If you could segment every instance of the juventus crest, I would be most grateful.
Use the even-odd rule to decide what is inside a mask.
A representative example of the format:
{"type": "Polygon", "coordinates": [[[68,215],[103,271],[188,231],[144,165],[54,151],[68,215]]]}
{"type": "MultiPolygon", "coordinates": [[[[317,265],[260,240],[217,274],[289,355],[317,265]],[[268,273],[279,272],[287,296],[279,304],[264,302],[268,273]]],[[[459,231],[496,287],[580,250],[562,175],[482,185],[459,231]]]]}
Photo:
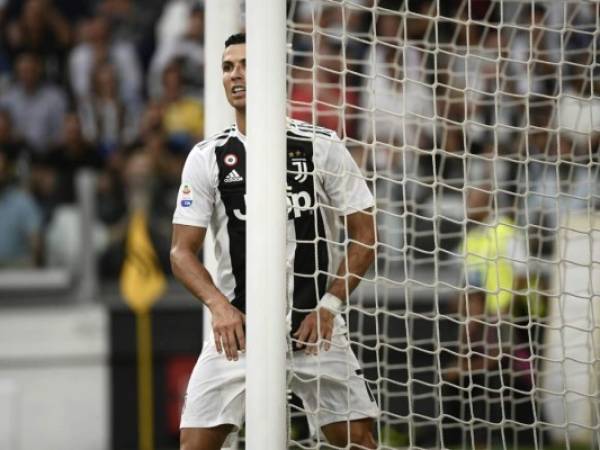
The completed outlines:
{"type": "Polygon", "coordinates": [[[290,158],[290,163],[293,168],[294,180],[299,183],[303,183],[307,180],[309,171],[306,157],[303,151],[299,150],[291,151],[287,154],[290,158]]]}

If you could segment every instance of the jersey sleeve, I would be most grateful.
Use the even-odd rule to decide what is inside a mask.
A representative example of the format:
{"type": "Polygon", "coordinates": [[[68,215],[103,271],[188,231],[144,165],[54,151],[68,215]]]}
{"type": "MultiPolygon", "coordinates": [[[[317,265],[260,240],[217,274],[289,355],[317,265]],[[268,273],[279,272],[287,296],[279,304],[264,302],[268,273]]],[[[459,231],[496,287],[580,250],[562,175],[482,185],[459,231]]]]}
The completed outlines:
{"type": "Polygon", "coordinates": [[[187,157],[182,173],[181,184],[178,194],[176,206],[172,223],[207,228],[210,222],[213,210],[215,197],[215,186],[212,174],[210,158],[211,153],[209,149],[202,149],[194,148],[187,157]]]}
{"type": "Polygon", "coordinates": [[[326,140],[321,144],[328,148],[323,161],[322,173],[324,189],[329,198],[330,204],[336,210],[339,215],[347,215],[374,206],[374,199],[368,187],[364,176],[361,172],[350,153],[336,135],[332,141],[326,140]]]}

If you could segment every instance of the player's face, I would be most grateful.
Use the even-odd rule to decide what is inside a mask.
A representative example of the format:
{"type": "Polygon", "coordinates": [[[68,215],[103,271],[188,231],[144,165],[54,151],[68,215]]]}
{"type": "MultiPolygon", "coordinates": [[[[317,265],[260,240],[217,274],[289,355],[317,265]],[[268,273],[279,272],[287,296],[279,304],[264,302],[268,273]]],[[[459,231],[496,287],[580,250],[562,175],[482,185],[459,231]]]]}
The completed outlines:
{"type": "Polygon", "coordinates": [[[246,103],[246,44],[237,44],[231,45],[225,49],[223,56],[222,63],[223,83],[226,95],[229,102],[236,110],[245,109],[246,103]]]}

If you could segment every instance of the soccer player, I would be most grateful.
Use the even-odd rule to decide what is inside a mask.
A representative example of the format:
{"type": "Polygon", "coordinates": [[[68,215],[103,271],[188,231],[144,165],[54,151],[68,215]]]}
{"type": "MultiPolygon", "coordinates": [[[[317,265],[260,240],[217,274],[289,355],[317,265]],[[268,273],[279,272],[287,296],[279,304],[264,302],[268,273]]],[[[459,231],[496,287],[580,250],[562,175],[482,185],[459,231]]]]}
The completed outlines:
{"type": "MultiPolygon", "coordinates": [[[[374,200],[349,153],[333,131],[289,119],[287,127],[287,153],[288,243],[288,298],[281,299],[289,305],[288,322],[291,331],[287,365],[292,375],[289,387],[303,400],[311,429],[315,433],[321,431],[330,443],[342,447],[352,443],[367,448],[377,448],[372,432],[373,420],[378,410],[346,338],[345,324],[341,313],[350,294],[373,261],[375,233],[371,209],[374,200]],[[332,241],[336,216],[343,216],[351,240],[346,249],[346,260],[334,267],[327,241],[332,241]],[[337,277],[330,281],[326,274],[337,269],[337,277]]],[[[245,288],[245,163],[246,123],[245,34],[234,34],[226,41],[222,62],[223,83],[228,101],[235,110],[237,124],[195,146],[190,153],[184,167],[174,218],[171,258],[174,275],[211,310],[214,340],[206,343],[190,378],[181,420],[181,448],[187,450],[217,450],[226,443],[230,434],[243,424],[245,391],[245,338],[244,334],[245,288]],[[214,233],[218,272],[215,283],[197,257],[209,223],[214,233]]]]}

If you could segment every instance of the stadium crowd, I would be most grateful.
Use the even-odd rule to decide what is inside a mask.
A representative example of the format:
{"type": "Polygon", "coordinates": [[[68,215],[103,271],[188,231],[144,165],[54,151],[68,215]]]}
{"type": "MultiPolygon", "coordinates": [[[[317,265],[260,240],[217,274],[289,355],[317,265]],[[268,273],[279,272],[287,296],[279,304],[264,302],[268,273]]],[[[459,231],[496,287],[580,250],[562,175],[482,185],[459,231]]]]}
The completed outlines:
{"type": "Polygon", "coordinates": [[[203,135],[203,8],[200,2],[170,1],[101,0],[93,2],[39,0],[9,1],[0,2],[0,213],[0,267],[45,266],[78,264],[73,252],[65,251],[77,232],[77,198],[75,179],[79,169],[89,169],[97,175],[97,222],[95,237],[102,276],[117,276],[121,266],[131,192],[138,191],[140,186],[147,192],[151,203],[150,230],[167,271],[171,216],[182,164],[187,152],[203,135]]]}
{"type": "MultiPolygon", "coordinates": [[[[597,172],[588,171],[591,149],[596,148],[600,117],[592,75],[595,17],[595,9],[587,4],[573,8],[566,35],[552,25],[563,19],[550,3],[508,5],[502,12],[494,1],[448,2],[401,0],[356,0],[342,4],[301,1],[289,2],[290,26],[289,38],[293,45],[289,89],[291,116],[334,129],[343,137],[366,173],[378,172],[379,230],[398,259],[405,238],[398,219],[405,211],[414,212],[412,224],[406,215],[402,227],[415,232],[437,214],[459,221],[466,183],[471,179],[496,179],[494,189],[503,193],[499,201],[516,215],[515,220],[538,228],[531,235],[538,254],[551,251],[551,245],[540,244],[556,224],[558,209],[586,207],[588,190],[597,188],[597,172]],[[502,20],[515,26],[498,26],[502,20]],[[574,120],[580,114],[589,120],[574,120]]],[[[203,8],[201,0],[100,0],[85,2],[62,0],[0,0],[0,267],[73,264],[65,252],[77,217],[75,175],[84,167],[97,174],[97,244],[102,276],[115,277],[121,268],[131,192],[144,188],[150,198],[150,233],[167,272],[171,216],[182,164],[189,149],[203,137],[203,8]]],[[[455,248],[458,229],[441,222],[441,248],[455,248]]],[[[432,251],[434,229],[415,235],[412,248],[432,251]]]]}

